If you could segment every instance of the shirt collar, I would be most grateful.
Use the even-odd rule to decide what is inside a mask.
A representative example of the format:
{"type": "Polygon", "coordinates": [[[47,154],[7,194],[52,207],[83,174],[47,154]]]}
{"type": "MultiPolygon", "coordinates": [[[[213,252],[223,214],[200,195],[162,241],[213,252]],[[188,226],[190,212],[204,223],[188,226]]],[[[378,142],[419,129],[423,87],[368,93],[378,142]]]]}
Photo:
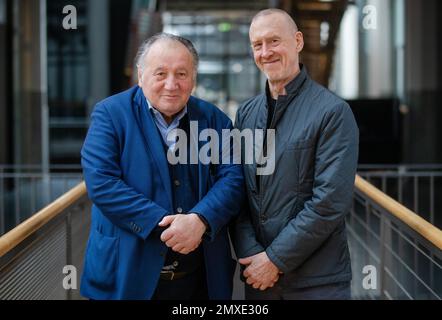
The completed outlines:
{"type": "Polygon", "coordinates": [[[175,128],[178,127],[179,122],[187,113],[187,105],[174,117],[173,121],[169,124],[166,122],[162,114],[154,107],[152,105],[146,97],[146,100],[149,108],[153,114],[157,123],[157,125],[159,125],[165,129],[169,129],[167,128],[171,127],[175,128]]]}

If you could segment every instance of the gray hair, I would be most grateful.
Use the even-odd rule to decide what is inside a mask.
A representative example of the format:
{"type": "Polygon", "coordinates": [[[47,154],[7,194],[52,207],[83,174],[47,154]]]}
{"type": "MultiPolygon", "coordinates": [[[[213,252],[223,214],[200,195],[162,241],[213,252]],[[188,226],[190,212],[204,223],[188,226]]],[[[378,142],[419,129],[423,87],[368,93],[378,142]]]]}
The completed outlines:
{"type": "Polygon", "coordinates": [[[191,41],[183,37],[167,33],[162,32],[154,35],[143,42],[139,48],[138,52],[135,59],[136,66],[141,70],[145,69],[144,68],[144,59],[152,46],[156,42],[160,40],[168,40],[178,42],[184,45],[192,56],[193,63],[195,76],[196,77],[198,68],[199,58],[198,54],[194,46],[191,41]]]}
{"type": "Polygon", "coordinates": [[[285,18],[290,25],[294,30],[294,31],[298,31],[299,30],[296,23],[292,17],[285,11],[281,9],[275,8],[268,8],[270,9],[265,9],[258,12],[252,19],[251,23],[252,23],[261,17],[273,14],[279,14],[285,17],[285,18]]]}

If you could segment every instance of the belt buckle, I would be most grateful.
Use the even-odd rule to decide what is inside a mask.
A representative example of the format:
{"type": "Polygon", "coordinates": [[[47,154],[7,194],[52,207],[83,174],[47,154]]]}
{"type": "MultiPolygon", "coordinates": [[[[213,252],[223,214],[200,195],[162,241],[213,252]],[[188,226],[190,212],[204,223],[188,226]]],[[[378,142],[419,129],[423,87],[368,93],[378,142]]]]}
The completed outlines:
{"type": "Polygon", "coordinates": [[[172,281],[173,280],[175,275],[174,271],[169,271],[171,270],[163,271],[162,269],[161,274],[166,275],[166,274],[171,276],[170,277],[169,279],[166,280],[172,281]]]}

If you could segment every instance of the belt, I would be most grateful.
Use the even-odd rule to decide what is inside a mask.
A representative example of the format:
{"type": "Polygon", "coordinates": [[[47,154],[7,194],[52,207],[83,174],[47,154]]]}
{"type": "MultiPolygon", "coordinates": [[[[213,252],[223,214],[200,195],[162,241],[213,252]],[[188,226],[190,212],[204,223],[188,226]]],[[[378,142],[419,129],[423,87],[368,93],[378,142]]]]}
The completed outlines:
{"type": "Polygon", "coordinates": [[[182,272],[166,271],[162,270],[160,273],[160,279],[170,281],[179,279],[184,277],[189,273],[187,272],[182,272]]]}

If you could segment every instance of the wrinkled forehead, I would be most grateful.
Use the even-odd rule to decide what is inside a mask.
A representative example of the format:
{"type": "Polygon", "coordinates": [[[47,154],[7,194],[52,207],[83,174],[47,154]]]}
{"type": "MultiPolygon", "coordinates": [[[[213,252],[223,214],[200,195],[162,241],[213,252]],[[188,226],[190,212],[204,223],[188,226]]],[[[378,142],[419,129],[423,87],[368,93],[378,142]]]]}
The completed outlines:
{"type": "Polygon", "coordinates": [[[183,44],[178,41],[177,41],[170,39],[160,39],[158,40],[152,44],[148,51],[146,56],[160,54],[160,55],[166,53],[174,53],[174,52],[180,55],[184,53],[188,54],[190,58],[192,56],[191,55],[188,49],[183,44]]]}
{"type": "Polygon", "coordinates": [[[186,66],[190,68],[194,68],[194,63],[192,55],[186,47],[185,45],[177,41],[172,40],[168,39],[161,39],[152,44],[144,58],[147,66],[155,67],[159,64],[172,67],[173,66],[186,66]]]}

